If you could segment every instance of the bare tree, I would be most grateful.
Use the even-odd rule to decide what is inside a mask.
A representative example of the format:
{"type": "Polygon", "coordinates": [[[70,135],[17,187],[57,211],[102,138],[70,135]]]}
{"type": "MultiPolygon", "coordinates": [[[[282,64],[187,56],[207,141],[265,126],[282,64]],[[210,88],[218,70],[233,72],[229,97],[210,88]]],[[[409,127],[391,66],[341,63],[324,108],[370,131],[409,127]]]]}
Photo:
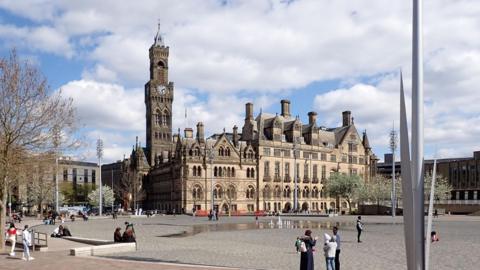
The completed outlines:
{"type": "Polygon", "coordinates": [[[4,248],[4,227],[6,215],[7,194],[14,178],[14,171],[21,165],[25,156],[43,152],[54,151],[54,129],[61,130],[64,136],[68,137],[74,130],[75,121],[72,100],[62,98],[61,91],[55,92],[51,91],[45,78],[35,66],[25,62],[20,62],[15,52],[13,50],[9,57],[0,59],[0,225],[0,247],[4,248]]]}

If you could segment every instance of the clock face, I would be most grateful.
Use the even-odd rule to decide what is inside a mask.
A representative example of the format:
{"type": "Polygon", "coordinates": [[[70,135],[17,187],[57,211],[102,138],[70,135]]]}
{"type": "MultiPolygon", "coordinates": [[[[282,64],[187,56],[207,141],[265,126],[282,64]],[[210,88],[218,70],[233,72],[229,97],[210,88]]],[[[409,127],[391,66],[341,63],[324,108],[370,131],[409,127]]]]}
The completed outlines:
{"type": "Polygon", "coordinates": [[[159,85],[158,87],[157,85],[157,90],[160,94],[164,94],[166,91],[166,90],[165,86],[161,85],[159,85]]]}

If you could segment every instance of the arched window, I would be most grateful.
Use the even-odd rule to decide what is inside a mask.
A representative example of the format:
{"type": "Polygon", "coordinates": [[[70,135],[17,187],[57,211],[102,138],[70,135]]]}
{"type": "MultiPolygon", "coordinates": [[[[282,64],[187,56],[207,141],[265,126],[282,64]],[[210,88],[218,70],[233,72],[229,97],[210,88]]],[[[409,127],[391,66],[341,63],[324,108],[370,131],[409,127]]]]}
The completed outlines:
{"type": "Polygon", "coordinates": [[[283,194],[284,198],[290,198],[291,192],[291,190],[289,186],[286,186],[284,189],[284,190],[283,194]]]}
{"type": "Polygon", "coordinates": [[[194,150],[194,154],[195,156],[199,156],[200,154],[200,150],[197,146],[194,150]]]}
{"type": "Polygon", "coordinates": [[[197,176],[201,177],[202,175],[202,170],[201,166],[198,166],[197,169],[197,176]]]}
{"type": "Polygon", "coordinates": [[[235,168],[232,167],[232,169],[231,176],[234,177],[235,177],[235,168]]]}
{"type": "Polygon", "coordinates": [[[230,153],[230,149],[228,146],[225,151],[225,155],[228,156],[230,156],[231,152],[230,153]]]}
{"type": "Polygon", "coordinates": [[[165,110],[161,116],[161,125],[166,126],[170,125],[169,124],[169,114],[167,110],[165,110]]]}
{"type": "Polygon", "coordinates": [[[303,198],[309,198],[310,192],[308,187],[304,187],[302,194],[303,198]]]}
{"type": "Polygon", "coordinates": [[[197,176],[196,166],[193,166],[192,170],[192,174],[193,176],[197,176]]]}
{"type": "Polygon", "coordinates": [[[219,199],[221,199],[223,196],[223,190],[221,186],[217,185],[216,187],[215,185],[214,194],[214,198],[219,199]]]}
{"type": "Polygon", "coordinates": [[[231,199],[236,199],[236,190],[234,186],[232,185],[230,185],[227,189],[227,194],[226,192],[228,199],[233,200],[231,199]]]}
{"type": "Polygon", "coordinates": [[[247,168],[247,173],[246,171],[247,175],[246,174],[247,178],[250,178],[250,168],[247,168]]]}
{"type": "Polygon", "coordinates": [[[160,126],[162,124],[161,121],[162,115],[160,111],[157,111],[155,115],[154,114],[155,120],[155,125],[160,126]]]}
{"type": "Polygon", "coordinates": [[[192,196],[194,200],[201,200],[203,196],[203,194],[202,189],[200,185],[196,184],[193,188],[192,192],[192,196]]]}
{"type": "Polygon", "coordinates": [[[264,188],[263,193],[263,197],[266,199],[270,199],[271,197],[271,190],[269,186],[267,184],[264,188]]]}
{"type": "Polygon", "coordinates": [[[312,198],[318,198],[319,192],[317,187],[313,187],[312,194],[312,198]]]}
{"type": "Polygon", "coordinates": [[[191,150],[189,150],[189,155],[192,156],[193,155],[193,151],[191,150]]]}
{"type": "Polygon", "coordinates": [[[218,175],[220,176],[218,177],[222,177],[223,175],[223,171],[222,167],[217,168],[219,169],[218,175]]]}
{"type": "Polygon", "coordinates": [[[246,198],[251,199],[253,199],[255,194],[255,190],[253,186],[249,185],[247,189],[246,196],[246,198]]]}
{"type": "Polygon", "coordinates": [[[225,148],[221,147],[219,149],[219,156],[224,156],[224,149],[225,148]]]}
{"type": "Polygon", "coordinates": [[[252,168],[250,173],[251,177],[251,178],[255,178],[255,170],[256,169],[252,168]]]}
{"type": "Polygon", "coordinates": [[[214,176],[217,177],[218,175],[218,171],[217,167],[214,167],[214,176]]]}
{"type": "Polygon", "coordinates": [[[231,169],[229,166],[227,169],[227,177],[231,177],[231,169]]]}
{"type": "Polygon", "coordinates": [[[281,188],[277,185],[276,187],[275,185],[274,192],[274,197],[276,198],[280,198],[282,193],[281,188]]]}
{"type": "Polygon", "coordinates": [[[254,157],[253,151],[251,150],[249,150],[247,156],[248,159],[253,159],[254,157]]]}

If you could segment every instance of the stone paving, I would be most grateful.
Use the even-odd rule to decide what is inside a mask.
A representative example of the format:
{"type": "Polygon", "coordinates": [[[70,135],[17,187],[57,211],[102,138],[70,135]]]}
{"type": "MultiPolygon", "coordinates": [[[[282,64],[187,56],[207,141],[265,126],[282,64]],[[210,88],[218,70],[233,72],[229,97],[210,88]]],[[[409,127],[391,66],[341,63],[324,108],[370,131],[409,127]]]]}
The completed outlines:
{"type": "MultiPolygon", "coordinates": [[[[284,224],[281,229],[276,226],[277,219],[266,217],[259,220],[262,229],[257,229],[253,217],[223,217],[217,222],[208,221],[204,218],[193,218],[189,216],[161,216],[150,218],[119,218],[118,220],[104,219],[66,223],[74,236],[111,240],[116,226],[124,228],[124,221],[134,223],[137,236],[138,251],[107,256],[110,258],[152,262],[144,266],[153,269],[164,269],[154,262],[180,263],[211,266],[225,266],[246,269],[298,269],[299,255],[295,253],[293,244],[295,239],[304,232],[305,228],[287,228],[284,224]],[[270,221],[274,226],[270,229],[270,221]]],[[[344,216],[333,218],[307,217],[282,217],[283,221],[289,220],[291,224],[312,228],[315,235],[321,236],[325,232],[330,233],[332,224],[339,223],[342,237],[342,250],[341,255],[342,269],[406,269],[403,236],[402,217],[397,218],[394,225],[390,217],[374,217],[364,216],[365,231],[362,237],[363,243],[356,243],[356,232],[354,226],[355,216],[344,216]]],[[[432,245],[431,269],[480,269],[480,217],[450,216],[443,216],[434,220],[434,229],[439,233],[440,241],[432,245]]],[[[321,241],[315,255],[315,269],[325,269],[321,241]]],[[[36,230],[50,233],[55,226],[36,226],[36,230]]],[[[70,258],[71,263],[80,259],[70,258]]],[[[176,269],[188,269],[180,267],[176,269]]]]}

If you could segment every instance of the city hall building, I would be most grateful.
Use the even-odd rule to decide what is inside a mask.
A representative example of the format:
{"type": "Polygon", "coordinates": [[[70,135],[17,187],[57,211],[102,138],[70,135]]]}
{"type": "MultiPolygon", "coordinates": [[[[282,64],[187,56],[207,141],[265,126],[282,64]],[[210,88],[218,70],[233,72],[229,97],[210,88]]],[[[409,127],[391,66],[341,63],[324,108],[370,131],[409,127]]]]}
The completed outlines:
{"type": "Polygon", "coordinates": [[[345,111],[340,115],[343,124],[339,127],[328,128],[317,124],[317,113],[309,112],[307,124],[291,114],[292,104],[287,100],[281,100],[279,113],[270,114],[262,112],[254,117],[254,104],[248,102],[245,106],[245,119],[241,130],[235,125],[231,131],[223,131],[206,137],[204,124],[200,121],[196,126],[196,130],[186,127],[183,133],[172,134],[172,104],[174,97],[174,84],[168,80],[169,58],[169,47],[165,46],[159,31],[149,51],[150,67],[150,79],[145,86],[146,124],[146,147],[141,147],[137,143],[128,162],[132,165],[133,170],[141,174],[141,189],[145,191],[145,195],[139,205],[144,209],[156,209],[179,212],[184,211],[219,209],[222,213],[251,213],[255,211],[269,211],[286,212],[295,210],[315,212],[338,211],[348,211],[348,203],[337,198],[329,198],[324,189],[325,182],[333,172],[358,175],[366,182],[375,174],[377,159],[372,151],[366,132],[360,133],[356,128],[350,111],[345,111]],[[295,189],[297,193],[297,202],[295,202],[295,189]]]}

